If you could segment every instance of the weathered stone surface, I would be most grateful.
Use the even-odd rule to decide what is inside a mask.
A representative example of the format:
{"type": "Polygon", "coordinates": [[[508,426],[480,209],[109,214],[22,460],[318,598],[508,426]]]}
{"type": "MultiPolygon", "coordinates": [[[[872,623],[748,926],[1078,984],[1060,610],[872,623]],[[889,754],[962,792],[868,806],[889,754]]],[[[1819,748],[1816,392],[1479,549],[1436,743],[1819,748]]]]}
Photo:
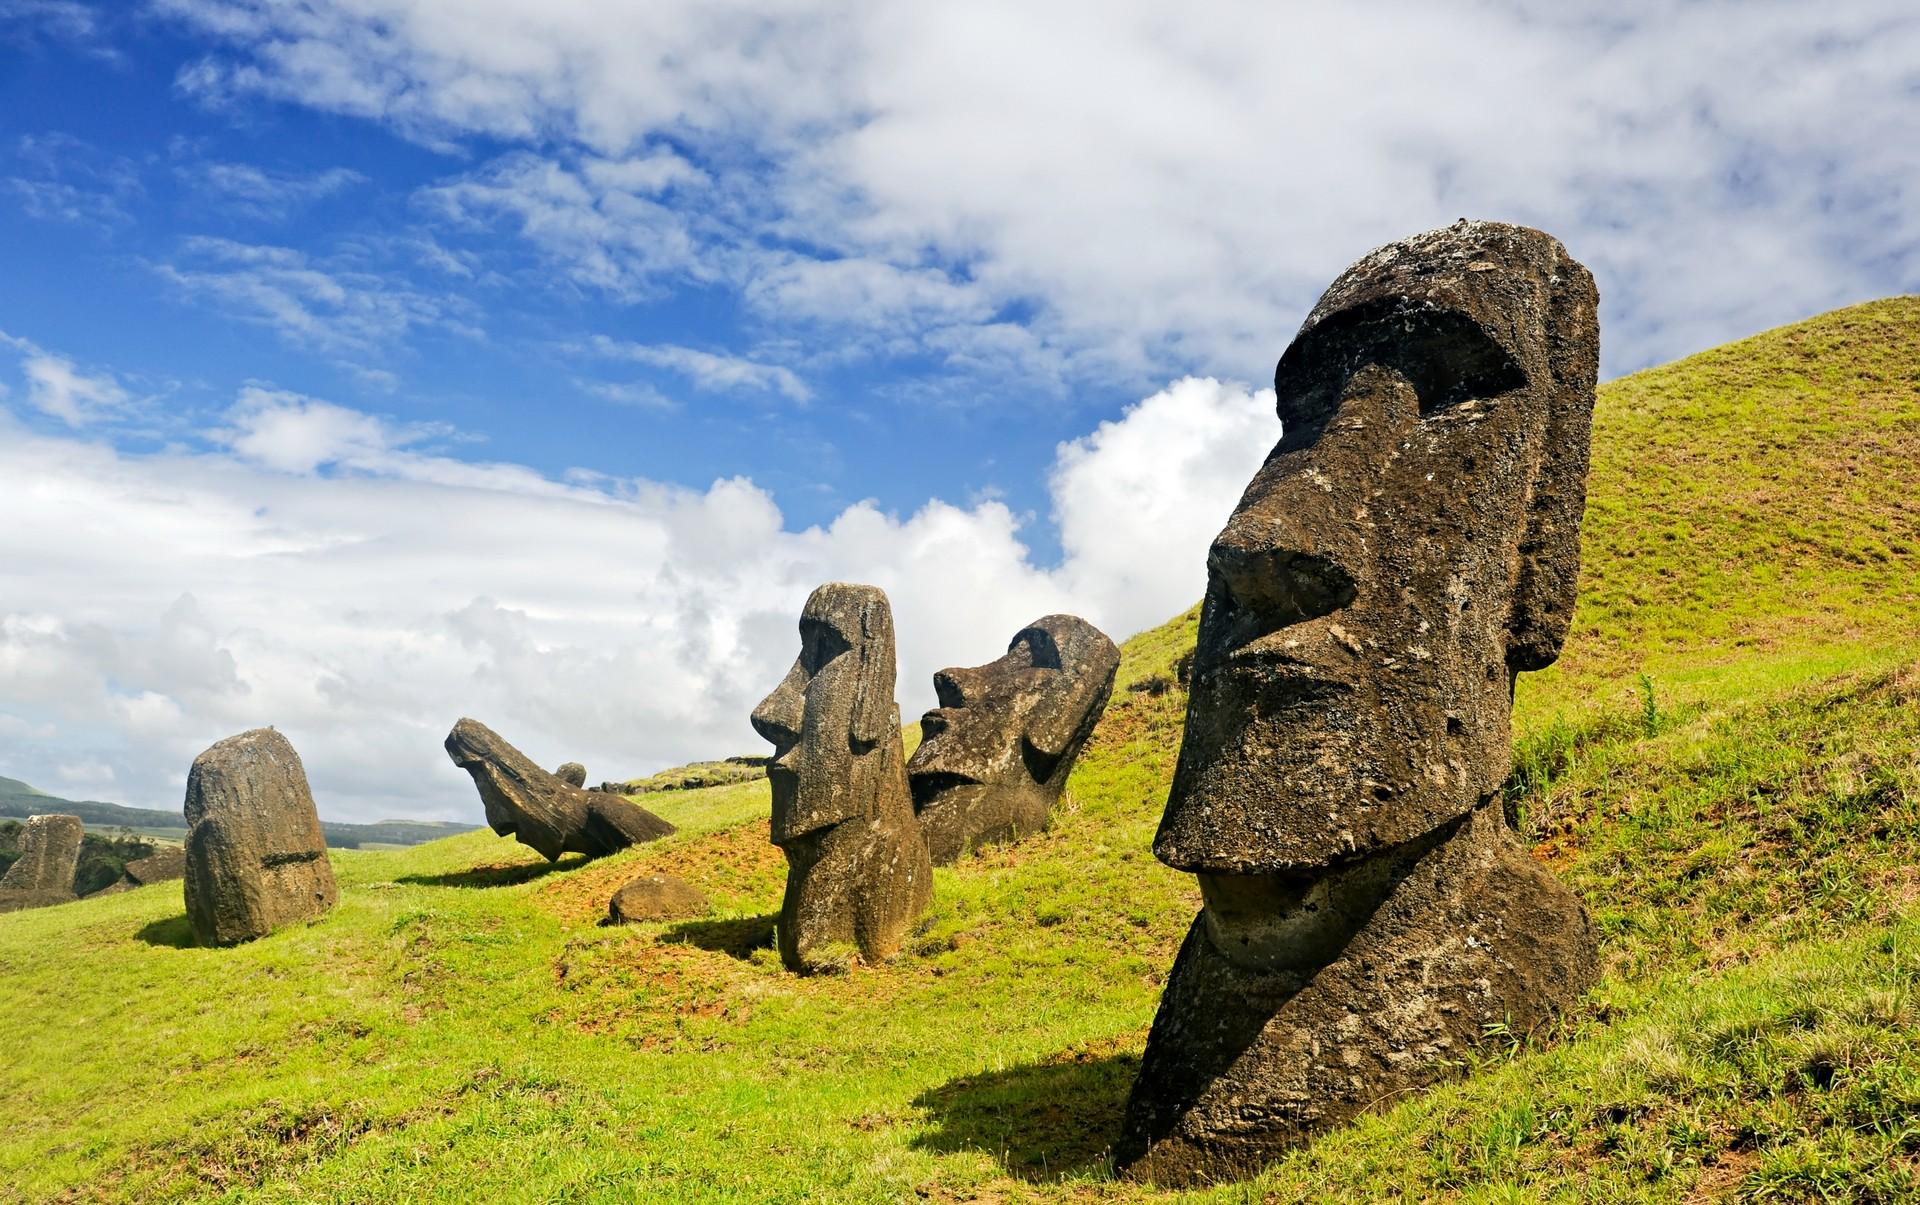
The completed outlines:
{"type": "Polygon", "coordinates": [[[892,616],[886,594],[874,587],[830,582],[812,592],[800,618],[801,653],[781,684],[753,710],[752,724],[777,751],[768,769],[773,797],[771,840],[786,852],[790,870],[777,934],[783,963],[798,972],[819,969],[836,961],[835,946],[855,945],[864,959],[878,962],[894,955],[931,896],[931,865],[908,791],[897,706],[892,696],[896,672],[892,616]]]}
{"type": "Polygon", "coordinates": [[[609,901],[609,920],[613,923],[632,923],[678,919],[700,915],[708,910],[708,898],[700,890],[677,876],[660,874],[644,874],[623,885],[609,901]]]}
{"type": "Polygon", "coordinates": [[[0,913],[70,902],[77,898],[74,888],[75,873],[83,836],[83,825],[78,817],[62,814],[31,816],[26,822],[21,836],[20,855],[0,881],[0,913]]]}
{"type": "Polygon", "coordinates": [[[483,802],[488,823],[499,836],[511,835],[553,861],[566,851],[598,856],[674,833],[671,823],[619,796],[586,791],[544,771],[485,725],[462,717],[447,736],[444,747],[452,761],[470,774],[483,802]]]}
{"type": "Polygon", "coordinates": [[[226,946],[259,938],[286,924],[323,914],[337,902],[338,891],[303,765],[287,738],[271,728],[253,730],[218,742],[196,758],[190,770],[184,806],[189,829],[185,845],[185,900],[188,917],[199,944],[226,946]]]}
{"type": "Polygon", "coordinates": [[[186,851],[184,847],[168,846],[158,846],[153,853],[143,858],[127,863],[124,869],[125,878],[136,886],[145,885],[182,878],[186,869],[186,851]]]}
{"type": "Polygon", "coordinates": [[[922,716],[922,741],[907,766],[910,789],[934,865],[950,864],[968,850],[1044,829],[1078,754],[1108,703],[1120,654],[1110,639],[1085,620],[1069,615],[1049,615],[1017,632],[1003,658],[977,668],[946,668],[933,676],[939,705],[922,716]]]}
{"type": "Polygon", "coordinates": [[[586,769],[582,763],[574,762],[566,762],[555,769],[554,776],[568,785],[580,789],[585,789],[586,777],[586,769]]]}
{"type": "Polygon", "coordinates": [[[1453,1072],[1490,1023],[1527,1031],[1576,999],[1595,974],[1595,939],[1582,905],[1519,846],[1498,805],[1509,764],[1513,676],[1555,659],[1572,617],[1598,338],[1592,277],[1549,235],[1499,223],[1463,223],[1385,247],[1352,266],[1323,296],[1275,370],[1282,438],[1212,547],[1183,744],[1154,852],[1166,864],[1198,875],[1204,903],[1168,981],[1115,1153],[1127,1175],[1171,1184],[1238,1178],[1310,1135],[1453,1072]]]}

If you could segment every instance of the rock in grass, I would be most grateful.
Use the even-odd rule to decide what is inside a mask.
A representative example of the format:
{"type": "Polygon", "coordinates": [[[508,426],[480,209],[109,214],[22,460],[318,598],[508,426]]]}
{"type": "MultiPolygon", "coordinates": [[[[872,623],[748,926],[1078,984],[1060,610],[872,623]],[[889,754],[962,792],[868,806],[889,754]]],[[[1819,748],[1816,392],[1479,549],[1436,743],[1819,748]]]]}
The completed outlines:
{"type": "Polygon", "coordinates": [[[646,874],[629,881],[616,892],[609,903],[609,921],[618,924],[680,919],[704,914],[709,907],[706,894],[676,875],[646,874]]]}
{"type": "Polygon", "coordinates": [[[1324,294],[1275,369],[1282,437],[1211,548],[1184,737],[1154,852],[1164,863],[1198,876],[1203,903],[1166,985],[1114,1154],[1129,1177],[1186,1185],[1248,1176],[1287,1147],[1459,1070],[1492,1026],[1529,1033],[1579,997],[1596,974],[1595,934],[1580,901],[1519,845],[1500,806],[1509,766],[1513,677],[1555,660],[1573,614],[1598,347],[1597,299],[1591,275],[1553,238],[1527,227],[1465,222],[1379,249],[1349,268],[1324,294]]]}
{"type": "Polygon", "coordinates": [[[553,861],[566,851],[596,857],[671,834],[676,827],[659,816],[619,796],[586,791],[543,770],[484,724],[462,717],[447,736],[444,747],[452,761],[470,775],[480,795],[489,825],[499,836],[511,835],[553,861]]]}
{"type": "Polygon", "coordinates": [[[922,741],[906,767],[915,806],[934,865],[949,865],[967,850],[1043,830],[1080,751],[1106,707],[1120,659],[1113,642],[1090,623],[1073,615],[1046,615],[1016,633],[1003,657],[982,667],[944,669],[933,675],[939,706],[922,716],[922,741]]]}
{"type": "Polygon", "coordinates": [[[800,618],[801,652],[784,680],[752,713],[751,724],[777,751],[767,770],[773,797],[770,836],[788,857],[789,871],[778,929],[780,955],[787,968],[806,973],[840,960],[837,948],[852,945],[866,961],[884,961],[897,953],[911,924],[930,902],[932,866],[907,786],[898,710],[893,694],[896,673],[893,625],[888,597],[875,586],[828,582],[811,593],[800,618]]]}
{"type": "Polygon", "coordinates": [[[124,869],[124,878],[136,887],[183,878],[186,867],[186,851],[184,847],[160,846],[147,856],[127,863],[124,869]]]}
{"type": "Polygon", "coordinates": [[[337,902],[338,892],[309,785],[298,755],[282,734],[265,727],[219,741],[194,760],[189,776],[184,808],[189,827],[184,854],[186,911],[197,941],[205,946],[228,946],[262,937],[279,927],[326,913],[337,902]]]}
{"type": "Polygon", "coordinates": [[[31,816],[24,826],[21,841],[21,855],[0,880],[0,913],[65,903],[76,899],[74,880],[83,837],[83,823],[78,817],[62,814],[31,816]]]}
{"type": "Polygon", "coordinates": [[[583,764],[578,762],[566,762],[555,769],[554,776],[564,783],[576,788],[585,789],[586,777],[586,770],[583,764]]]}

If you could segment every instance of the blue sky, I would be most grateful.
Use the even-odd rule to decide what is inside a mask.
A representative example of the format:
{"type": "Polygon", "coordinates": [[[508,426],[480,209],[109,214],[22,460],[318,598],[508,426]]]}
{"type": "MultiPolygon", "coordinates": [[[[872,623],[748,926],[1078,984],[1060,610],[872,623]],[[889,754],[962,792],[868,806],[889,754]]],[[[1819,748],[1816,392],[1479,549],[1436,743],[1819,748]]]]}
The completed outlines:
{"type": "Polygon", "coordinates": [[[0,772],[64,793],[174,807],[192,754],[233,730],[274,722],[296,740],[327,816],[477,814],[437,739],[460,713],[476,714],[545,762],[582,758],[597,777],[756,748],[745,714],[790,659],[797,607],[818,580],[874,580],[895,598],[907,719],[930,702],[932,669],[991,658],[1021,624],[1051,609],[1076,610],[1124,638],[1198,596],[1206,544],[1278,430],[1263,387],[1293,328],[1324,284],[1373,245],[1468,215],[1525,222],[1558,234],[1600,281],[1605,372],[1612,376],[1845,303],[1914,289],[1920,270],[1920,22],[1909,5],[1388,3],[1319,11],[1252,3],[969,4],[562,0],[0,0],[0,506],[0,772]]]}

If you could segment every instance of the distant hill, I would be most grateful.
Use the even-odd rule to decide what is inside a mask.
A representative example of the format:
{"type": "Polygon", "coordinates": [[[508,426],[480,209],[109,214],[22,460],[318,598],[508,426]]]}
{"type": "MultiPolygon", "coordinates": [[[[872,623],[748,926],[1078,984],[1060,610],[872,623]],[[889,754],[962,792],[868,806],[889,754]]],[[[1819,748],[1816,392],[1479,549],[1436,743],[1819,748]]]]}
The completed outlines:
{"type": "MultiPolygon", "coordinates": [[[[21,781],[0,776],[0,818],[24,818],[35,814],[58,813],[77,815],[88,828],[127,828],[149,836],[183,839],[187,828],[183,812],[131,807],[102,801],[73,801],[49,794],[21,781]]],[[[410,846],[475,829],[476,825],[444,821],[406,820],[382,820],[371,825],[322,821],[323,834],[328,847],[346,849],[381,846],[410,846]]]]}

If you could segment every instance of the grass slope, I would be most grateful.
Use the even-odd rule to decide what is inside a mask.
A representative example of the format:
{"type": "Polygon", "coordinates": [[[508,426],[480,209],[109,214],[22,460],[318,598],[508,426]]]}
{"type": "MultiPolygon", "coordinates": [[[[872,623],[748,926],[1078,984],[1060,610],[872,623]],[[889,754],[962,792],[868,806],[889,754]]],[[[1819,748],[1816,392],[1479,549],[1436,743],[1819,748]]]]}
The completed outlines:
{"type": "Polygon", "coordinates": [[[1049,832],[936,873],[935,906],[899,963],[810,980],[782,973],[769,943],[785,865],[765,839],[764,781],[648,796],[681,829],[673,838],[596,862],[546,865],[520,847],[478,832],[401,851],[334,852],[343,901],[331,916],[229,952],[190,949],[176,885],[0,918],[0,1193],[24,1200],[510,1201],[1515,1200],[1903,1200],[1920,1193],[1920,655],[1914,641],[1920,302],[1861,306],[1607,386],[1597,418],[1585,593],[1564,666],[1523,684],[1512,804],[1539,853],[1584,895],[1604,935],[1605,979],[1559,1034],[1489,1034],[1474,1074],[1300,1150],[1251,1183],[1183,1196],[1112,1182],[1104,1161],[1166,969],[1199,900],[1191,881],[1155,863],[1148,849],[1179,737],[1185,695],[1167,682],[1194,633],[1193,612],[1126,642],[1118,689],[1049,832]],[[612,930],[593,925],[614,886],[645,869],[681,873],[712,893],[714,914],[693,922],[612,930]]]}

